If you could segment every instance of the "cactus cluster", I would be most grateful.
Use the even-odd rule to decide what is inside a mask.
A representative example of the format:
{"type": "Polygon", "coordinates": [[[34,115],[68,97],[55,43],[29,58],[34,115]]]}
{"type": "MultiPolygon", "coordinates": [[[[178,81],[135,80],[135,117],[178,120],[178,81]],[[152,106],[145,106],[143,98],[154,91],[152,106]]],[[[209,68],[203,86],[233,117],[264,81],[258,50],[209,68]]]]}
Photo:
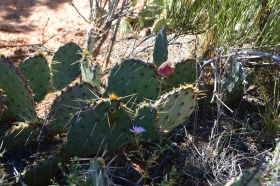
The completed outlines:
{"type": "Polygon", "coordinates": [[[159,71],[161,65],[165,65],[168,57],[166,28],[162,28],[156,38],[153,64],[134,59],[127,59],[116,64],[112,67],[105,85],[105,89],[101,88],[101,72],[99,64],[93,61],[88,51],[83,52],[79,46],[71,42],[60,47],[54,54],[52,61],[48,63],[44,56],[40,54],[31,57],[19,64],[18,69],[4,57],[0,57],[0,117],[3,112],[1,121],[18,121],[6,133],[2,138],[3,144],[1,149],[18,151],[27,146],[37,142],[39,137],[43,140],[58,134],[64,137],[60,155],[52,155],[46,159],[28,168],[20,180],[29,185],[41,185],[42,180],[50,180],[59,169],[56,164],[62,160],[64,162],[75,156],[82,157],[97,155],[107,149],[118,149],[130,141],[135,135],[130,130],[136,126],[146,129],[142,136],[143,140],[159,140],[167,132],[173,129],[185,121],[192,113],[196,105],[199,91],[191,85],[186,84],[195,82],[198,63],[190,60],[175,64],[173,73],[168,76],[163,77],[159,71]],[[48,92],[63,89],[52,104],[47,119],[38,118],[36,114],[36,102],[40,102],[48,92]],[[74,85],[68,85],[80,75],[81,82],[74,85]]]}

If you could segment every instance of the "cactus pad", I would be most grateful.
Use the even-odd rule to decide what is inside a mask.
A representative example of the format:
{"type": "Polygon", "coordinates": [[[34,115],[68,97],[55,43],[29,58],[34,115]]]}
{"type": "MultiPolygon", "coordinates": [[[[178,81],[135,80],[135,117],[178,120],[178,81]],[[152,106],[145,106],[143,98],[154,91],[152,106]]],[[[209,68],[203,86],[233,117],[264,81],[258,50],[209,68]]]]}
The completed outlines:
{"type": "Polygon", "coordinates": [[[82,84],[77,84],[73,86],[69,87],[64,91],[55,99],[48,117],[48,121],[50,122],[46,127],[48,133],[53,135],[56,134],[62,133],[67,131],[68,123],[71,118],[81,109],[85,107],[92,99],[96,99],[97,95],[94,93],[95,89],[90,85],[86,83],[80,83],[82,84]]]}
{"type": "Polygon", "coordinates": [[[241,67],[239,63],[236,59],[232,59],[234,60],[231,60],[226,69],[223,77],[222,82],[223,91],[225,98],[224,102],[229,105],[233,104],[234,103],[238,100],[242,98],[244,91],[244,87],[242,84],[243,80],[243,76],[241,67]]]}
{"type": "Polygon", "coordinates": [[[161,131],[166,132],[170,131],[171,130],[184,122],[192,113],[193,112],[196,105],[197,99],[198,91],[194,89],[191,85],[185,85],[187,86],[182,86],[171,91],[163,95],[157,100],[155,104],[158,108],[158,119],[157,124],[161,131]]]}
{"type": "Polygon", "coordinates": [[[154,64],[158,67],[159,66],[164,62],[167,61],[168,57],[168,43],[166,29],[165,27],[162,27],[159,31],[157,36],[156,39],[154,48],[153,59],[154,64]]]}
{"type": "Polygon", "coordinates": [[[124,103],[128,101],[131,97],[129,97],[131,95],[136,94],[136,98],[134,101],[137,103],[142,102],[144,98],[154,100],[158,97],[159,83],[157,77],[157,73],[153,65],[140,60],[130,59],[122,61],[121,63],[115,65],[112,69],[109,76],[104,95],[107,96],[111,93],[114,93],[122,97],[127,96],[127,98],[124,98],[123,101],[124,103]]]}
{"type": "Polygon", "coordinates": [[[30,145],[36,141],[40,134],[40,124],[39,122],[29,123],[23,123],[19,122],[21,123],[15,123],[12,128],[8,131],[4,137],[3,142],[3,148],[6,150],[11,150],[16,151],[20,150],[29,145],[30,145]]]}
{"type": "Polygon", "coordinates": [[[80,63],[81,73],[81,81],[84,82],[91,84],[94,88],[95,87],[98,92],[100,92],[101,78],[101,71],[99,63],[92,63],[90,59],[87,55],[84,55],[80,63]]]}
{"type": "Polygon", "coordinates": [[[36,56],[30,57],[26,60],[19,64],[19,68],[25,78],[28,82],[32,91],[33,91],[34,99],[36,102],[40,102],[50,90],[50,69],[46,59],[42,54],[37,54],[36,56]]]}
{"type": "Polygon", "coordinates": [[[15,68],[13,64],[8,61],[8,59],[1,57],[0,60],[0,89],[2,89],[5,96],[5,108],[2,117],[3,121],[5,119],[3,115],[5,115],[5,112],[9,112],[13,114],[17,121],[33,120],[37,118],[36,113],[35,107],[35,103],[31,92],[26,81],[23,77],[20,71],[16,68],[15,68]]]}
{"type": "Polygon", "coordinates": [[[173,73],[166,77],[164,79],[162,83],[162,90],[172,90],[173,87],[178,87],[182,84],[189,84],[194,83],[194,82],[196,79],[197,72],[199,69],[199,68],[195,60],[189,59],[176,64],[173,73]]]}
{"type": "Polygon", "coordinates": [[[21,178],[24,183],[29,186],[48,185],[49,185],[50,180],[61,170],[58,164],[59,162],[60,164],[61,156],[59,155],[52,155],[46,158],[47,159],[37,161],[34,165],[32,165],[25,170],[21,178]]]}
{"type": "Polygon", "coordinates": [[[94,103],[89,107],[84,109],[75,115],[71,121],[67,137],[66,149],[66,153],[71,156],[76,156],[83,157],[88,155],[92,155],[100,153],[103,153],[104,149],[117,149],[129,141],[129,136],[133,134],[129,131],[132,126],[131,121],[130,114],[125,106],[121,102],[117,100],[102,99],[94,103]]]}
{"type": "Polygon", "coordinates": [[[81,51],[82,52],[81,48],[76,44],[72,42],[70,42],[66,44],[59,47],[59,48],[54,54],[51,65],[52,79],[52,85],[54,89],[59,90],[63,88],[69,84],[77,78],[80,72],[79,67],[79,61],[82,57],[81,51]]]}
{"type": "Polygon", "coordinates": [[[133,122],[134,127],[135,126],[142,127],[147,131],[143,133],[142,132],[141,136],[143,139],[148,140],[156,140],[160,139],[160,133],[158,129],[156,120],[157,120],[156,116],[157,112],[157,108],[153,105],[150,103],[141,103],[138,107],[135,114],[135,118],[133,122]]]}

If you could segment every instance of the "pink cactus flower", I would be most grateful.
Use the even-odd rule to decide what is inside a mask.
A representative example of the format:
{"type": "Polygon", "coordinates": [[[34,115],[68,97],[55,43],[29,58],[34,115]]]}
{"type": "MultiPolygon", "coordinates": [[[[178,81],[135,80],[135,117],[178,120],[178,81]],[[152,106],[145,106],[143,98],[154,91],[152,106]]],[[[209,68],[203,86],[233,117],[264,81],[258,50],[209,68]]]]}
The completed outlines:
{"type": "Polygon", "coordinates": [[[174,67],[169,64],[168,62],[165,62],[163,63],[159,66],[158,71],[159,75],[164,77],[169,75],[173,72],[174,68],[174,67]]]}

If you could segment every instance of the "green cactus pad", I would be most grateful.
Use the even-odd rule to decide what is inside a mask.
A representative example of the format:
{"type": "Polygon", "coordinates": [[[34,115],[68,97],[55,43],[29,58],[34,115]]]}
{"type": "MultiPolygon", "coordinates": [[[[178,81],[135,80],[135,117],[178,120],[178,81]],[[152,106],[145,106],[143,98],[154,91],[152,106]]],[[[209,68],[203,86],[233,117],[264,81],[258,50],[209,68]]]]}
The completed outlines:
{"type": "Polygon", "coordinates": [[[82,57],[82,51],[80,47],[76,44],[72,42],[70,42],[66,44],[59,47],[59,48],[54,54],[51,65],[52,79],[52,83],[53,89],[58,90],[62,89],[63,88],[69,84],[77,78],[80,72],[79,67],[79,61],[82,57]]]}
{"type": "Polygon", "coordinates": [[[96,88],[96,89],[100,94],[101,76],[101,71],[99,63],[92,63],[88,56],[84,55],[83,58],[80,63],[81,73],[81,81],[84,82],[91,84],[92,86],[96,88]]]}
{"type": "Polygon", "coordinates": [[[61,157],[60,155],[51,155],[45,159],[37,161],[34,165],[32,165],[25,170],[21,178],[24,183],[29,186],[39,186],[48,185],[50,184],[50,180],[61,170],[58,164],[60,163],[61,157]]]}
{"type": "Polygon", "coordinates": [[[2,148],[8,151],[10,150],[14,151],[18,151],[29,145],[30,145],[37,141],[38,136],[39,137],[41,129],[40,128],[40,122],[28,123],[23,123],[19,122],[21,123],[15,123],[15,124],[6,134],[3,138],[3,146],[2,148]]]}
{"type": "Polygon", "coordinates": [[[92,100],[97,98],[97,95],[95,94],[95,90],[90,84],[84,83],[80,83],[82,84],[77,84],[73,86],[69,87],[58,96],[54,101],[53,105],[51,107],[50,113],[48,117],[49,122],[46,127],[48,133],[53,135],[65,132],[67,131],[68,125],[69,120],[81,109],[88,105],[92,100]]]}
{"type": "Polygon", "coordinates": [[[167,61],[168,57],[168,43],[166,29],[167,28],[163,27],[159,30],[157,37],[156,38],[154,49],[153,58],[153,62],[158,68],[163,62],[167,61]]]}
{"type": "Polygon", "coordinates": [[[44,99],[45,95],[50,91],[50,69],[46,59],[43,54],[37,54],[36,56],[30,57],[21,63],[19,64],[19,68],[25,78],[28,82],[32,91],[33,91],[34,99],[37,103],[44,99]]]}
{"type": "Polygon", "coordinates": [[[157,121],[156,113],[157,115],[157,108],[150,103],[141,103],[138,107],[135,114],[135,118],[132,125],[140,127],[139,126],[143,127],[146,131],[145,132],[141,134],[141,137],[146,140],[159,140],[160,138],[160,133],[158,129],[156,119],[157,121]]]}
{"type": "Polygon", "coordinates": [[[2,89],[5,97],[5,107],[4,112],[2,116],[2,120],[7,120],[5,119],[4,114],[7,118],[9,114],[5,114],[5,112],[10,112],[17,120],[18,121],[23,121],[27,120],[28,121],[32,121],[36,119],[37,118],[36,113],[35,104],[31,91],[28,86],[28,84],[24,78],[23,77],[20,71],[11,63],[6,58],[0,57],[0,89],[2,89]]]}
{"type": "Polygon", "coordinates": [[[223,92],[225,97],[224,102],[228,105],[230,105],[241,99],[244,93],[244,87],[242,83],[243,81],[243,76],[241,67],[239,63],[236,59],[231,59],[227,67],[223,76],[222,81],[223,92]]]}
{"type": "MultiPolygon", "coordinates": [[[[107,96],[112,92],[121,97],[127,96],[123,100],[124,104],[130,99],[132,95],[137,94],[133,98],[133,102],[138,103],[142,102],[145,98],[150,100],[154,100],[158,97],[159,83],[157,78],[157,74],[153,65],[149,63],[144,62],[140,60],[130,59],[122,61],[121,63],[115,65],[112,69],[109,76],[104,95],[107,96]]],[[[128,103],[128,107],[130,107],[132,103],[128,103]]]]}
{"type": "Polygon", "coordinates": [[[175,87],[179,87],[181,85],[187,84],[191,84],[195,82],[199,68],[195,60],[189,59],[176,64],[175,67],[174,71],[168,76],[164,78],[162,84],[161,82],[161,87],[162,91],[167,91],[171,90],[175,87]]]}
{"type": "Polygon", "coordinates": [[[0,89],[0,120],[2,115],[4,108],[4,97],[2,89],[0,89]]]}
{"type": "Polygon", "coordinates": [[[155,103],[155,104],[158,108],[158,117],[157,126],[159,127],[161,131],[166,132],[167,132],[171,130],[184,122],[192,113],[193,112],[196,105],[198,92],[190,85],[185,85],[187,86],[182,86],[171,91],[161,96],[155,103]]]}
{"type": "Polygon", "coordinates": [[[110,100],[108,99],[102,99],[88,107],[84,109],[79,113],[76,114],[70,122],[69,130],[67,134],[66,153],[71,156],[83,157],[100,153],[104,153],[104,149],[117,149],[129,141],[129,136],[133,134],[129,131],[132,127],[130,114],[125,106],[119,101],[115,99],[110,100]]]}

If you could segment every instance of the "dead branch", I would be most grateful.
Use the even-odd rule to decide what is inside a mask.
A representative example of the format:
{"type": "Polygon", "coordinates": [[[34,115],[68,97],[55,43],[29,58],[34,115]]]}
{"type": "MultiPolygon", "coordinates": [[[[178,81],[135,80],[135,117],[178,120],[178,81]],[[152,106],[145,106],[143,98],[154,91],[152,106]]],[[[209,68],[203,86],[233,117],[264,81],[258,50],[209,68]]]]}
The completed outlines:
{"type": "Polygon", "coordinates": [[[0,48],[13,47],[18,47],[31,46],[39,46],[40,47],[44,44],[25,44],[19,45],[15,44],[17,45],[0,45],[0,48]]]}

